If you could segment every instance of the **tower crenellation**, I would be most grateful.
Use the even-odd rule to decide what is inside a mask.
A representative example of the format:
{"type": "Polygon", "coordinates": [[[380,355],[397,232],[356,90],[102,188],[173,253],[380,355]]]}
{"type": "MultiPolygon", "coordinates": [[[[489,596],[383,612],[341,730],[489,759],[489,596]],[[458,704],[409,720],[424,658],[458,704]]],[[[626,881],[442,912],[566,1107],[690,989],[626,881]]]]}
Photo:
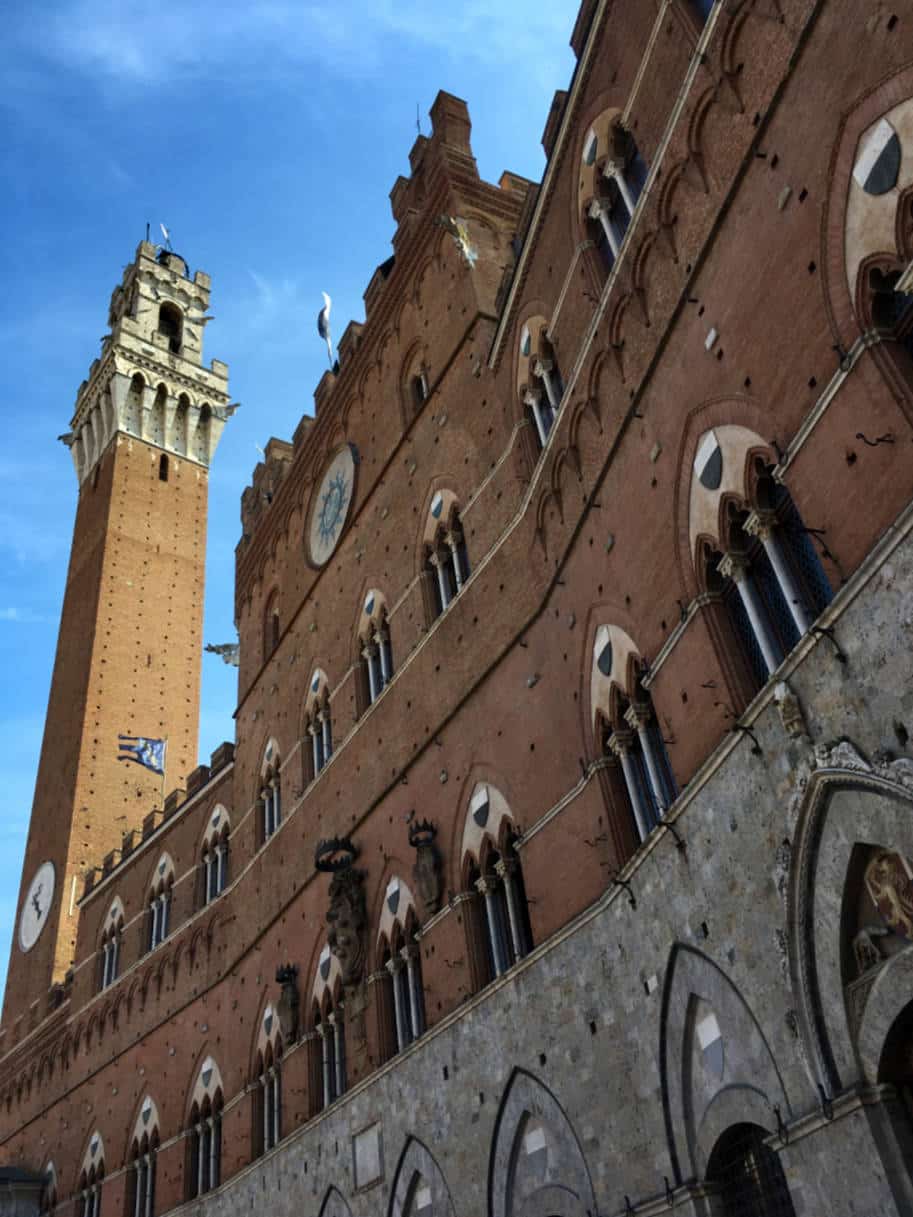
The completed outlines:
{"type": "Polygon", "coordinates": [[[143,241],[113,292],[108,313],[109,332],[102,341],[102,352],[78,391],[69,434],[62,438],[69,445],[79,482],[86,480],[114,433],[121,432],[208,468],[226,421],[233,409],[228,398],[228,365],[214,358],[207,369],[202,361],[204,331],[209,319],[211,276],[198,269],[192,279],[183,256],[143,241]]]}

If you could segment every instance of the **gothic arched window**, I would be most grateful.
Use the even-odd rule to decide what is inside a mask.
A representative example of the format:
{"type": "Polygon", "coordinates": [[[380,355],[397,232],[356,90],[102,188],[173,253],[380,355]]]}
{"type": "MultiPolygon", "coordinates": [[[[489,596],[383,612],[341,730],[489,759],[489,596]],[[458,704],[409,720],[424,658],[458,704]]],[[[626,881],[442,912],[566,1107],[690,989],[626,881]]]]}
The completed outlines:
{"type": "Polygon", "coordinates": [[[261,770],[258,806],[260,810],[259,823],[260,844],[264,844],[277,831],[282,819],[282,786],[280,756],[277,742],[272,738],[266,748],[261,770]]]}
{"type": "Polygon", "coordinates": [[[218,1187],[221,1177],[222,1126],[223,1096],[219,1088],[211,1098],[207,1093],[199,1103],[195,1102],[191,1110],[189,1144],[189,1160],[187,1178],[188,1199],[193,1199],[218,1187]]]}
{"type": "Polygon", "coordinates": [[[181,312],[177,306],[169,302],[165,302],[160,305],[158,320],[158,333],[166,338],[169,351],[173,354],[180,354],[182,342],[182,334],[183,320],[181,312]]]}
{"type": "Polygon", "coordinates": [[[155,871],[148,901],[148,950],[153,950],[166,939],[169,932],[170,912],[174,875],[174,864],[166,853],[159,861],[155,871]]]}
{"type": "Polygon", "coordinates": [[[304,728],[304,757],[307,782],[315,779],[327,764],[333,753],[333,734],[328,681],[326,675],[318,669],[312,677],[305,709],[304,728]]]}
{"type": "Polygon", "coordinates": [[[429,578],[434,618],[444,612],[460,592],[470,572],[467,550],[458,511],[454,509],[450,515],[447,525],[442,524],[437,528],[431,541],[426,547],[425,569],[429,578]]]}
{"type": "Polygon", "coordinates": [[[405,1048],[425,1032],[425,1005],[417,922],[412,895],[405,883],[395,876],[387,886],[381,920],[378,952],[383,973],[382,983],[384,991],[381,1034],[385,1043],[387,1059],[405,1048]]]}
{"type": "Polygon", "coordinates": [[[127,1188],[127,1200],[125,1217],[154,1217],[156,1186],[156,1168],[159,1145],[159,1135],[157,1127],[150,1133],[144,1133],[140,1139],[134,1138],[131,1149],[127,1188]]]}
{"type": "Polygon", "coordinates": [[[281,1074],[280,1063],[282,1052],[281,1038],[277,1035],[267,1043],[264,1050],[258,1053],[255,1071],[256,1099],[254,1106],[254,1141],[258,1153],[264,1153],[275,1147],[281,1138],[281,1074]]]}
{"type": "Polygon", "coordinates": [[[100,977],[99,986],[102,990],[112,984],[119,974],[120,954],[124,922],[123,907],[118,897],[113,903],[106,918],[102,935],[100,949],[100,977]]]}
{"type": "Polygon", "coordinates": [[[518,363],[518,391],[526,416],[532,423],[538,452],[543,449],[559,412],[564,393],[564,385],[556,354],[547,334],[544,318],[538,317],[529,320],[521,329],[518,363]]]}
{"type": "Polygon", "coordinates": [[[533,941],[521,862],[516,849],[516,835],[509,810],[503,796],[493,787],[481,782],[471,796],[463,837],[463,864],[466,890],[472,898],[466,923],[475,985],[480,988],[506,971],[531,950],[533,941]]]}
{"type": "Polygon", "coordinates": [[[227,884],[229,875],[230,825],[227,814],[223,807],[217,806],[211,815],[204,837],[200,865],[200,906],[206,905],[220,895],[227,884]]]}
{"type": "Polygon", "coordinates": [[[619,112],[606,111],[593,123],[584,140],[578,201],[588,237],[594,242],[606,274],[612,269],[618,257],[639,198],[646,183],[648,170],[631,133],[622,126],[619,112]]]}

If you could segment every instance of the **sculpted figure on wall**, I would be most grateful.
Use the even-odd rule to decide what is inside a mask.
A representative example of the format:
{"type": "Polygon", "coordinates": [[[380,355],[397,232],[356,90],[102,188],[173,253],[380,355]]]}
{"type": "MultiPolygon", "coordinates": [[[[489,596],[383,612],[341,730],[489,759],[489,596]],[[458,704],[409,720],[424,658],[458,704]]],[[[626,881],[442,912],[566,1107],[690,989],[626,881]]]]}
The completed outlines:
{"type": "Polygon", "coordinates": [[[409,824],[409,844],[416,850],[416,858],[412,874],[422,905],[422,920],[427,920],[439,910],[442,892],[441,857],[435,843],[437,828],[427,820],[409,824]]]}
{"type": "Polygon", "coordinates": [[[348,838],[334,839],[318,844],[315,857],[315,868],[332,874],[329,892],[329,906],[326,917],[329,928],[328,941],[331,950],[340,962],[343,986],[348,989],[363,978],[365,966],[364,930],[367,922],[365,898],[363,886],[364,873],[353,866],[358,851],[348,838]]]}

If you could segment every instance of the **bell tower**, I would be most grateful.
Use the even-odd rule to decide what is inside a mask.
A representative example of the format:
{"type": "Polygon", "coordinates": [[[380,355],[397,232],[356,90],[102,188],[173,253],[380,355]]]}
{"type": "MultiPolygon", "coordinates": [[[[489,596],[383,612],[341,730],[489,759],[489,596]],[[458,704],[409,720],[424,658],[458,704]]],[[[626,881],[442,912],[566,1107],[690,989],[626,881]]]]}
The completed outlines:
{"type": "Polygon", "coordinates": [[[139,827],[144,814],[161,803],[162,777],[136,765],[118,763],[118,733],[167,739],[166,782],[175,787],[196,766],[209,463],[230,413],[226,365],[216,360],[203,367],[202,340],[210,297],[210,276],[199,270],[191,278],[183,257],[143,241],[113,293],[102,350],[79,389],[69,432],[60,438],[69,446],[80,487],[57,647],[23,869],[3,1012],[3,1028],[23,1034],[46,1014],[52,1003],[51,987],[62,982],[73,960],[80,877],[122,843],[123,833],[139,827]]]}

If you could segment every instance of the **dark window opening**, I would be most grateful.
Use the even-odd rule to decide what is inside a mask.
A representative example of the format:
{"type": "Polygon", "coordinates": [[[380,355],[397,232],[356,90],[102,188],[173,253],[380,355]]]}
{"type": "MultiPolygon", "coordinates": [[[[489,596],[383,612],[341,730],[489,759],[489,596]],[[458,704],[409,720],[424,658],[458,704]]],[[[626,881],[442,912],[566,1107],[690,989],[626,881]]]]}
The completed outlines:
{"type": "Polygon", "coordinates": [[[167,338],[169,351],[174,354],[180,354],[182,339],[182,316],[180,311],[174,304],[164,303],[160,306],[158,322],[158,332],[167,338]]]}
{"type": "Polygon", "coordinates": [[[160,457],[159,463],[158,476],[160,481],[167,482],[169,479],[169,460],[167,455],[163,454],[160,457]]]}
{"type": "Polygon", "coordinates": [[[795,1217],[795,1211],[778,1154],[766,1144],[767,1133],[760,1127],[750,1124],[740,1124],[730,1127],[719,1139],[711,1154],[707,1170],[707,1182],[718,1184],[724,1217],[795,1217]]]}

